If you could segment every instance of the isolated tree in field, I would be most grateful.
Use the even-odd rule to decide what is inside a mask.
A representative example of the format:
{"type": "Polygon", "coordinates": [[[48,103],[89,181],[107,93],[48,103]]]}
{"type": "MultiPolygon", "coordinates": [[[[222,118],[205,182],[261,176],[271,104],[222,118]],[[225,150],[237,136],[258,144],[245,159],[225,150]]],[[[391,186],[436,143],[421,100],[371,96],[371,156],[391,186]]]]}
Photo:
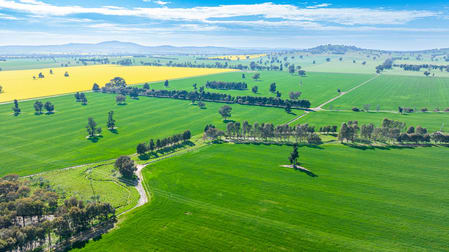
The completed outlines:
{"type": "Polygon", "coordinates": [[[36,112],[36,114],[42,114],[42,110],[44,105],[43,104],[41,101],[36,101],[34,104],[34,108],[36,112]]]}
{"type": "Polygon", "coordinates": [[[298,161],[299,156],[298,149],[298,145],[296,144],[293,145],[293,150],[290,155],[289,157],[289,161],[291,165],[292,165],[295,170],[297,168],[295,167],[299,164],[298,161]]]}
{"type": "Polygon", "coordinates": [[[288,70],[288,71],[290,74],[294,74],[295,72],[295,66],[296,65],[293,64],[289,65],[288,70]]]}
{"type": "Polygon", "coordinates": [[[125,103],[126,99],[126,96],[125,96],[121,94],[120,94],[116,96],[116,103],[120,105],[125,103]]]}
{"type": "Polygon", "coordinates": [[[242,75],[242,79],[245,79],[246,77],[244,73],[242,75]]]}
{"type": "Polygon", "coordinates": [[[89,135],[89,137],[93,137],[97,134],[99,134],[101,133],[101,129],[99,126],[97,129],[97,123],[93,120],[94,119],[89,117],[88,119],[88,123],[86,127],[87,131],[89,135]]]}
{"type": "Polygon", "coordinates": [[[257,73],[253,75],[253,79],[257,81],[258,80],[260,79],[260,73],[257,73]]]}
{"type": "Polygon", "coordinates": [[[289,94],[289,98],[293,100],[297,100],[300,96],[302,93],[300,92],[290,92],[289,94]]]}
{"type": "Polygon", "coordinates": [[[64,74],[65,77],[69,77],[69,73],[66,71],[64,74]]]}
{"type": "Polygon", "coordinates": [[[146,82],[143,86],[144,89],[149,90],[150,89],[150,85],[147,83],[146,82]]]}
{"type": "Polygon", "coordinates": [[[429,71],[425,71],[424,74],[427,78],[431,73],[429,71]]]}
{"type": "Polygon", "coordinates": [[[198,102],[198,106],[202,109],[206,108],[206,104],[204,102],[200,101],[198,102]]]}
{"type": "Polygon", "coordinates": [[[3,88],[0,84],[0,93],[2,93],[3,92],[3,88]]]}
{"type": "Polygon", "coordinates": [[[270,86],[270,92],[275,93],[276,91],[276,83],[271,83],[270,86]]]}
{"type": "Polygon", "coordinates": [[[50,74],[53,74],[53,70],[51,68],[49,71],[50,74]]]}
{"type": "Polygon", "coordinates": [[[134,176],[134,172],[137,170],[135,166],[134,162],[130,157],[126,156],[121,156],[116,160],[115,164],[116,170],[117,168],[122,175],[122,176],[127,178],[131,178],[134,176]]]}
{"type": "Polygon", "coordinates": [[[82,105],[87,105],[87,99],[84,93],[81,93],[80,98],[81,103],[82,101],[82,105]]]}
{"type": "Polygon", "coordinates": [[[48,114],[50,114],[54,112],[54,105],[49,101],[47,101],[44,105],[44,107],[47,111],[48,114]]]}
{"type": "Polygon", "coordinates": [[[223,120],[225,120],[230,117],[231,117],[231,113],[232,109],[230,106],[226,105],[222,107],[219,110],[220,115],[225,119],[223,120]]]}
{"type": "Polygon", "coordinates": [[[115,126],[115,122],[116,122],[114,118],[113,120],[113,115],[114,111],[110,111],[109,113],[108,111],[108,118],[107,125],[108,129],[113,130],[114,130],[115,126]]]}
{"type": "Polygon", "coordinates": [[[194,89],[195,90],[197,90],[197,83],[194,83],[192,86],[194,89]]]}
{"type": "Polygon", "coordinates": [[[258,86],[253,86],[252,88],[252,92],[256,94],[258,91],[258,86]]]}
{"type": "Polygon", "coordinates": [[[21,109],[19,107],[18,102],[15,98],[14,103],[14,105],[12,109],[13,110],[15,115],[18,115],[21,111],[21,109]]]}
{"type": "Polygon", "coordinates": [[[100,91],[100,88],[98,84],[96,83],[94,83],[92,89],[95,93],[96,92],[100,91]]]}
{"type": "Polygon", "coordinates": [[[167,88],[169,86],[169,82],[167,79],[164,83],[164,86],[167,88]]]}
{"type": "Polygon", "coordinates": [[[45,77],[41,71],[38,75],[38,78],[45,78],[45,77]]]}
{"type": "Polygon", "coordinates": [[[137,154],[142,155],[144,155],[146,153],[147,149],[145,144],[143,143],[139,143],[137,146],[137,154]]]}

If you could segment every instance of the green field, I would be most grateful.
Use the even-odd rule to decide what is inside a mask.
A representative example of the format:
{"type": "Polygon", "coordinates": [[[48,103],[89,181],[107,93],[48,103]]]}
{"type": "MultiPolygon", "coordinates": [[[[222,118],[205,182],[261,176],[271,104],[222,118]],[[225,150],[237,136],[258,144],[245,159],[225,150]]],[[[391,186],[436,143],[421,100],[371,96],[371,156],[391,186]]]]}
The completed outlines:
{"type": "Polygon", "coordinates": [[[351,109],[355,107],[363,108],[363,104],[370,104],[373,110],[378,104],[382,110],[398,110],[398,106],[415,108],[419,110],[422,108],[427,108],[431,111],[438,107],[441,111],[449,107],[449,78],[416,77],[406,76],[381,75],[376,79],[327,105],[325,108],[329,108],[330,106],[334,109],[351,109]]]}
{"type": "Polygon", "coordinates": [[[137,190],[134,187],[133,181],[129,181],[122,178],[111,162],[104,162],[98,164],[63,170],[56,170],[42,173],[27,179],[32,185],[43,181],[47,183],[60,195],[62,199],[67,199],[74,196],[81,200],[87,201],[91,201],[97,197],[100,201],[110,203],[116,210],[117,215],[133,207],[137,204],[139,197],[137,190]]]}
{"type": "MultiPolygon", "coordinates": [[[[277,89],[282,94],[281,98],[285,99],[289,99],[289,92],[296,91],[302,92],[300,99],[306,99],[310,101],[313,108],[338,95],[337,89],[345,91],[350,89],[373,77],[375,75],[363,74],[350,74],[328,73],[318,73],[308,72],[306,77],[301,77],[297,75],[293,75],[286,72],[270,71],[262,71],[260,80],[256,81],[251,77],[255,74],[245,72],[246,78],[242,80],[242,72],[237,72],[227,73],[186,79],[170,81],[168,89],[194,90],[192,85],[197,82],[197,87],[205,86],[206,81],[245,82],[248,84],[248,90],[227,90],[205,89],[209,92],[227,93],[236,96],[242,96],[246,95],[253,96],[276,96],[269,91],[270,83],[276,83],[277,89]],[[258,93],[254,94],[250,89],[254,86],[258,86],[258,93]]],[[[154,89],[164,89],[163,83],[152,83],[150,87],[154,89]]]]}
{"type": "Polygon", "coordinates": [[[119,228],[105,235],[98,242],[90,241],[84,249],[91,251],[205,251],[218,250],[231,251],[304,250],[327,251],[398,251],[445,250],[449,241],[446,231],[449,227],[449,219],[447,182],[449,178],[447,163],[448,147],[415,148],[355,148],[338,145],[323,145],[319,147],[303,147],[299,148],[301,164],[319,177],[311,177],[301,172],[279,166],[286,163],[292,147],[284,146],[223,144],[206,147],[199,151],[159,162],[144,169],[144,175],[152,195],[151,203],[129,214],[119,228]]]}
{"type": "MultiPolygon", "coordinates": [[[[206,124],[212,123],[221,128],[226,128],[218,110],[224,104],[216,103],[207,103],[207,109],[201,109],[187,101],[169,99],[142,97],[138,100],[127,99],[127,105],[121,106],[115,105],[115,95],[96,93],[87,93],[88,105],[84,106],[76,102],[72,94],[43,100],[43,102],[50,100],[55,106],[56,113],[51,115],[35,115],[33,106],[34,101],[20,102],[22,113],[17,117],[12,114],[11,104],[0,105],[0,137],[2,141],[0,148],[0,156],[2,160],[0,175],[11,173],[22,175],[32,174],[44,171],[116,158],[120,155],[135,153],[138,142],[147,142],[152,138],[162,138],[190,129],[194,135],[202,133],[206,124]],[[85,128],[88,117],[92,117],[103,130],[103,136],[96,143],[86,139],[87,133],[85,128]],[[117,122],[117,133],[112,133],[106,129],[107,113],[112,110],[115,112],[114,116],[117,122]]],[[[247,120],[251,122],[270,122],[281,124],[293,119],[296,115],[288,114],[282,109],[239,105],[230,105],[233,109],[231,119],[238,121],[247,120]]],[[[300,115],[303,111],[293,111],[300,115]]]]}
{"type": "Polygon", "coordinates": [[[303,117],[295,122],[295,124],[302,124],[307,123],[316,127],[316,129],[323,126],[336,125],[340,127],[343,122],[354,121],[358,121],[359,125],[372,123],[377,126],[381,126],[383,118],[387,118],[391,120],[398,120],[406,123],[407,127],[412,126],[417,126],[419,125],[426,128],[431,132],[433,132],[441,130],[445,132],[449,132],[449,113],[445,112],[435,113],[431,112],[425,113],[420,112],[402,115],[398,113],[378,112],[372,112],[366,113],[366,112],[332,111],[320,111],[318,112],[312,112],[303,117]]]}

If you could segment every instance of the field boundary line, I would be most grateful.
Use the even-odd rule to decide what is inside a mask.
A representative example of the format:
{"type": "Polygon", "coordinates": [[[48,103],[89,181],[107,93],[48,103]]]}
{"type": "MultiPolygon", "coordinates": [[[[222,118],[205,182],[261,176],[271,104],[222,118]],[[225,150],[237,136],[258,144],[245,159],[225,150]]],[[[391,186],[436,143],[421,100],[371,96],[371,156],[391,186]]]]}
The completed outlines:
{"type": "Polygon", "coordinates": [[[305,110],[304,109],[305,113],[293,119],[286,123],[288,125],[304,117],[312,111],[315,112],[322,110],[322,107],[349,93],[365,85],[375,79],[379,77],[381,75],[377,75],[372,78],[363,82],[356,86],[352,88],[345,92],[341,92],[338,96],[334,97],[327,101],[323,103],[316,107],[305,110]]]}
{"type": "MultiPolygon", "coordinates": [[[[31,98],[24,99],[22,100],[18,99],[18,101],[22,102],[31,101],[42,99],[46,99],[58,97],[68,95],[74,94],[78,92],[90,93],[95,91],[91,90],[79,90],[81,91],[77,91],[59,94],[47,96],[43,96],[31,98]]],[[[235,69],[235,71],[230,71],[218,73],[208,74],[199,75],[195,76],[186,77],[171,79],[167,79],[170,81],[174,81],[188,79],[190,78],[203,77],[218,74],[230,73],[235,72],[242,72],[241,70],[235,69]]],[[[0,105],[11,104],[15,101],[13,100],[9,101],[0,102],[0,105]]],[[[163,80],[161,80],[157,81],[145,82],[145,83],[152,84],[156,83],[163,82],[163,80]]],[[[136,85],[145,84],[143,83],[136,83],[134,84],[129,84],[126,86],[132,86],[136,85]]],[[[218,68],[206,68],[209,69],[220,69],[218,68]]],[[[31,69],[26,69],[29,70],[33,70],[31,69]]]]}

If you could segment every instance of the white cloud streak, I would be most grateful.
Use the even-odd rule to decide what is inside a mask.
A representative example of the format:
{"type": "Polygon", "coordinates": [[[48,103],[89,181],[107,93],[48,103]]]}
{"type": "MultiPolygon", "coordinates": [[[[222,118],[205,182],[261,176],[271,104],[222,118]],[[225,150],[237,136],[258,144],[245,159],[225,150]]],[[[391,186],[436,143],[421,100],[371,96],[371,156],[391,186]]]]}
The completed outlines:
{"type": "Polygon", "coordinates": [[[58,6],[49,4],[35,0],[20,0],[19,2],[10,0],[0,0],[0,9],[6,9],[39,15],[54,16],[66,16],[80,14],[98,14],[112,16],[132,16],[158,20],[175,21],[209,22],[218,19],[226,19],[246,16],[261,17],[265,19],[279,19],[284,21],[301,22],[328,22],[343,25],[397,25],[404,24],[417,19],[431,17],[439,15],[439,13],[430,11],[420,10],[393,10],[358,8],[321,8],[325,5],[317,6],[314,8],[300,8],[294,5],[269,3],[232,5],[223,5],[212,7],[176,8],[161,7],[149,8],[127,8],[112,6],[105,6],[93,8],[77,6],[58,6]]]}

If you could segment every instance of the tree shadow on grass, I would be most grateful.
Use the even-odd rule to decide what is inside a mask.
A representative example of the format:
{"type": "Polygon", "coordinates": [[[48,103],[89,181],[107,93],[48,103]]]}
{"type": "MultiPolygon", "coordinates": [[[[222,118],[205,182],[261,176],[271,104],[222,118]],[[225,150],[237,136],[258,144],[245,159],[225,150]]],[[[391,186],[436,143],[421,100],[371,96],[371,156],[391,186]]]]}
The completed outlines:
{"type": "Polygon", "coordinates": [[[227,124],[228,123],[232,123],[230,122],[234,123],[236,121],[231,119],[230,119],[226,119],[222,121],[227,124]]]}
{"type": "Polygon", "coordinates": [[[117,179],[121,182],[128,186],[136,186],[138,183],[139,178],[138,178],[135,174],[133,178],[128,178],[121,176],[117,179]]]}
{"type": "Polygon", "coordinates": [[[126,106],[128,104],[126,103],[119,103],[116,105],[121,106],[126,106]]]}
{"type": "Polygon", "coordinates": [[[110,132],[114,134],[119,134],[117,129],[113,128],[115,129],[109,129],[110,132]]]}
{"type": "MultiPolygon", "coordinates": [[[[382,146],[364,145],[360,145],[348,143],[342,143],[342,145],[352,148],[358,149],[361,150],[377,150],[375,149],[382,150],[401,149],[415,149],[415,146],[407,145],[394,145],[382,146]]],[[[425,145],[422,145],[422,147],[426,147],[425,145]]],[[[432,145],[428,146],[427,147],[431,147],[432,145]]]]}
{"type": "Polygon", "coordinates": [[[96,143],[102,138],[104,137],[101,135],[100,136],[96,136],[88,137],[87,139],[93,143],[96,143]]]}
{"type": "Polygon", "coordinates": [[[151,156],[149,153],[145,153],[145,154],[140,155],[137,157],[141,160],[149,160],[151,156]]]}

